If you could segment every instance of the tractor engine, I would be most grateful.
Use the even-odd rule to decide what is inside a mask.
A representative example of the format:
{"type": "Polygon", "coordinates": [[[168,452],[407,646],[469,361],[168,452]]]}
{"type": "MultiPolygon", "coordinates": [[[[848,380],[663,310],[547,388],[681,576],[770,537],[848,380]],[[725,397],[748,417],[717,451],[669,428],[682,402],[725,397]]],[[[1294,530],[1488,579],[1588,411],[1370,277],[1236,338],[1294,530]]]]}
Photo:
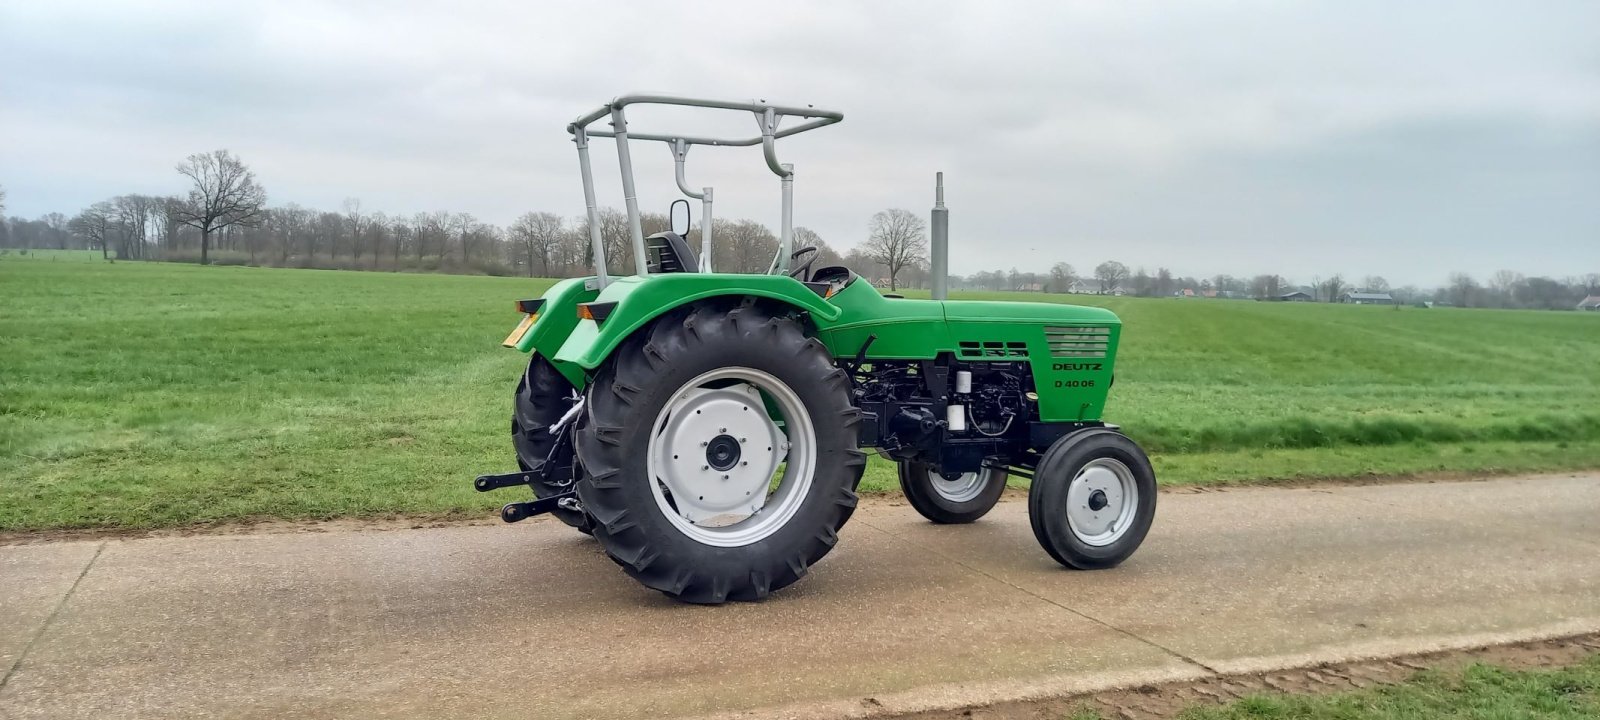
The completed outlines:
{"type": "Polygon", "coordinates": [[[1022,362],[949,363],[879,361],[856,374],[855,400],[866,416],[862,431],[862,445],[875,446],[894,460],[913,460],[936,466],[947,472],[970,472],[980,468],[985,457],[1027,450],[1029,423],[1037,418],[1037,397],[1033,391],[1030,367],[1022,362]]]}

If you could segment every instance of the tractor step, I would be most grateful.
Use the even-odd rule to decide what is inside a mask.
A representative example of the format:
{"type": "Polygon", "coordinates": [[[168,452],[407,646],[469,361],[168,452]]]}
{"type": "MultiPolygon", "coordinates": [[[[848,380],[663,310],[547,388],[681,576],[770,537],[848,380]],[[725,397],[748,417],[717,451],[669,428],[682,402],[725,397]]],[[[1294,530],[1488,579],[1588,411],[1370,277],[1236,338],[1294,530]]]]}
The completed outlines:
{"type": "Polygon", "coordinates": [[[576,503],[576,492],[570,491],[529,501],[508,503],[502,507],[500,515],[503,521],[509,523],[514,523],[532,517],[550,512],[558,507],[569,507],[576,503]]]}
{"type": "Polygon", "coordinates": [[[522,485],[530,485],[535,477],[535,473],[531,471],[490,475],[479,475],[474,482],[474,488],[481,493],[501,488],[522,485]]]}

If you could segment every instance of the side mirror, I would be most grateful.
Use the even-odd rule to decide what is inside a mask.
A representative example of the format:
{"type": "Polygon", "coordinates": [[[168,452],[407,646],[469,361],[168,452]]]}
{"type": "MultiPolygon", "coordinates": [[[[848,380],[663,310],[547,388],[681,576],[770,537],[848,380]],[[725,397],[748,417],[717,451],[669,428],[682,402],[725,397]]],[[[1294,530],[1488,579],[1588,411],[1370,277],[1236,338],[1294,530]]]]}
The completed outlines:
{"type": "Polygon", "coordinates": [[[677,198],[669,207],[669,227],[672,232],[682,237],[687,237],[691,226],[690,208],[687,200],[677,198]],[[679,222],[680,214],[679,209],[681,203],[682,209],[681,213],[682,223],[679,222]]]}

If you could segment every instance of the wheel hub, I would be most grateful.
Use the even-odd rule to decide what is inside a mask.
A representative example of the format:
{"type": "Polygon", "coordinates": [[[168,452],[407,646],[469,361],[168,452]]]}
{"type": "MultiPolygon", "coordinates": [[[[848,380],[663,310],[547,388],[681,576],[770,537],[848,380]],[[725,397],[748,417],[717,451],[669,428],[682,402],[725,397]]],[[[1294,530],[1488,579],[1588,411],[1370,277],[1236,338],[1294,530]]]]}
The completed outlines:
{"type": "Polygon", "coordinates": [[[1096,458],[1083,466],[1072,480],[1068,490],[1067,514],[1070,528],[1080,541],[1092,546],[1104,546],[1116,542],[1131,524],[1137,511],[1138,495],[1131,470],[1120,461],[1110,458],[1096,458]]]}
{"type": "Polygon", "coordinates": [[[767,502],[769,484],[787,450],[784,434],[767,415],[759,390],[749,383],[737,383],[719,388],[694,388],[685,391],[669,409],[670,413],[654,445],[656,473],[679,516],[693,524],[718,524],[718,519],[735,520],[759,512],[767,502]]]}
{"type": "Polygon", "coordinates": [[[733,468],[740,462],[741,452],[738,440],[729,435],[721,434],[709,441],[706,452],[707,463],[712,470],[723,471],[733,468]]]}
{"type": "Polygon", "coordinates": [[[931,486],[935,493],[946,500],[957,503],[966,502],[981,495],[986,487],[986,473],[975,472],[946,474],[937,472],[930,469],[928,473],[931,486]]]}

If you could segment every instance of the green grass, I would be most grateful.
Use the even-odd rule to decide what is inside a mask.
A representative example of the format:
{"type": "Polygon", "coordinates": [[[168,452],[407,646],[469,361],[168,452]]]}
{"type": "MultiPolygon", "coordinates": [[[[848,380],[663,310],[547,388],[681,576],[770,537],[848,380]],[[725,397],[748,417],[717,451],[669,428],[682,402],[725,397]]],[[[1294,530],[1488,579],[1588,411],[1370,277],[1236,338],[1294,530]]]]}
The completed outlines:
{"type": "MultiPolygon", "coordinates": [[[[1542,718],[1553,720],[1600,718],[1600,656],[1592,656],[1588,661],[1570,668],[1551,670],[1510,670],[1496,666],[1477,664],[1458,672],[1425,671],[1409,682],[1361,691],[1323,695],[1270,695],[1254,696],[1216,708],[1207,707],[1190,709],[1179,716],[1185,720],[1464,720],[1493,720],[1519,718],[1542,718]]],[[[1095,720],[1100,717],[1094,710],[1073,715],[1074,720],[1095,720]]]]}
{"type": "MultiPolygon", "coordinates": [[[[549,280],[217,267],[149,263],[39,262],[10,255],[0,259],[0,529],[161,526],[256,517],[304,518],[405,513],[479,512],[498,505],[506,495],[474,493],[467,482],[475,473],[513,467],[507,435],[511,386],[525,358],[498,345],[516,319],[510,301],[539,294],[549,280]]],[[[985,296],[1104,303],[1127,323],[1108,417],[1150,449],[1164,482],[1257,482],[1267,479],[1406,473],[1544,470],[1600,466],[1600,317],[1566,313],[1405,309],[997,294],[985,296]]],[[[874,461],[863,484],[868,491],[895,488],[892,465],[874,461]]]]}

